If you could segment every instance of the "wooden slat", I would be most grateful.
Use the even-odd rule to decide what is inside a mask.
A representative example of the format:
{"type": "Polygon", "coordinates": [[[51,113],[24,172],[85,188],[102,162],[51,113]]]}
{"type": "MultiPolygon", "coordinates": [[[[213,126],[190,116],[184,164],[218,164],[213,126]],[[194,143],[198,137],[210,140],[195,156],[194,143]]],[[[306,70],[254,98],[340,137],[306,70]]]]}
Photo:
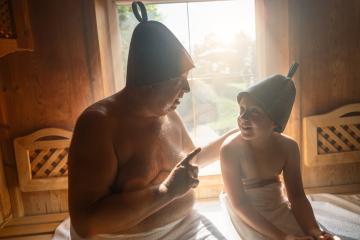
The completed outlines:
{"type": "Polygon", "coordinates": [[[323,148],[319,147],[318,148],[318,154],[326,154],[325,150],[323,148]]]}
{"type": "Polygon", "coordinates": [[[51,240],[53,236],[53,234],[42,234],[38,235],[35,235],[19,237],[13,237],[15,238],[11,237],[1,238],[0,239],[13,240],[51,240]]]}
{"type": "Polygon", "coordinates": [[[64,150],[60,149],[56,149],[52,154],[41,167],[36,173],[34,177],[45,177],[47,176],[45,172],[58,157],[62,152],[64,150]]]}
{"type": "Polygon", "coordinates": [[[0,232],[0,238],[15,236],[31,235],[36,234],[53,233],[59,224],[59,222],[55,222],[57,223],[48,223],[32,225],[26,225],[14,226],[4,227],[0,232]]]}
{"type": "Polygon", "coordinates": [[[359,193],[360,185],[360,184],[348,184],[344,185],[336,185],[328,186],[312,187],[306,188],[304,189],[306,194],[323,193],[329,193],[338,194],[342,193],[346,194],[355,193],[359,193]]]}
{"type": "Polygon", "coordinates": [[[352,131],[358,136],[360,137],[360,131],[356,126],[352,125],[348,125],[348,126],[350,129],[352,131]]]}
{"type": "Polygon", "coordinates": [[[70,145],[70,141],[68,140],[50,140],[48,141],[38,141],[28,145],[27,146],[26,148],[29,150],[44,149],[48,149],[52,148],[56,149],[60,149],[68,147],[70,145]]]}
{"type": "MultiPolygon", "coordinates": [[[[52,177],[57,174],[60,170],[62,168],[67,164],[68,156],[67,154],[58,164],[52,171],[49,175],[49,177],[52,177]]],[[[66,170],[64,174],[66,174],[67,171],[66,170]]]]}
{"type": "Polygon", "coordinates": [[[57,214],[50,214],[44,215],[32,216],[17,218],[12,219],[6,226],[15,226],[24,225],[39,224],[43,223],[60,222],[62,221],[70,215],[67,213],[59,213],[57,214]]]}
{"type": "Polygon", "coordinates": [[[323,137],[323,136],[319,134],[319,136],[318,134],[319,139],[323,144],[324,145],[331,150],[329,151],[331,152],[338,152],[338,151],[332,144],[328,142],[328,140],[323,137]]]}
{"type": "Polygon", "coordinates": [[[2,57],[10,53],[14,52],[18,50],[17,45],[17,41],[14,39],[0,39],[0,57],[2,57]]]}
{"type": "MultiPolygon", "coordinates": [[[[324,133],[328,134],[332,140],[333,139],[336,143],[336,144],[340,145],[343,149],[343,150],[347,151],[351,150],[349,146],[345,144],[341,138],[340,138],[335,134],[328,128],[323,128],[324,133]]],[[[335,152],[339,152],[338,150],[335,152]]]]}
{"type": "MultiPolygon", "coordinates": [[[[34,169],[38,163],[41,163],[39,162],[43,161],[43,157],[47,155],[49,152],[49,150],[42,150],[37,156],[31,163],[31,169],[34,169]]],[[[23,161],[27,160],[25,159],[21,160],[23,161]]]]}
{"type": "Polygon", "coordinates": [[[348,139],[350,143],[354,145],[359,151],[360,149],[360,143],[359,143],[356,141],[358,140],[353,137],[345,130],[340,126],[337,128],[335,129],[340,133],[346,138],[348,139]]]}

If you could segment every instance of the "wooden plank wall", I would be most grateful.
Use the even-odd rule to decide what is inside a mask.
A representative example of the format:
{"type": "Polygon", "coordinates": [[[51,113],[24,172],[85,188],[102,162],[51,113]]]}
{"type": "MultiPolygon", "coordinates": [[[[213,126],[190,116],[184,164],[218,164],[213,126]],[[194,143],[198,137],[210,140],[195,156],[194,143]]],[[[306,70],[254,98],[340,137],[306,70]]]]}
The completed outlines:
{"type": "MultiPolygon", "coordinates": [[[[358,74],[360,61],[360,1],[356,0],[304,0],[300,1],[292,0],[289,3],[289,16],[291,40],[290,47],[291,54],[300,62],[298,81],[301,85],[301,96],[300,111],[301,117],[322,114],[347,104],[360,102],[360,75],[358,74]]],[[[360,163],[352,163],[314,168],[303,167],[304,186],[309,188],[314,187],[360,183],[360,163]]]]}
{"type": "MultiPolygon", "coordinates": [[[[294,61],[300,62],[300,67],[294,78],[297,89],[297,94],[292,113],[285,132],[296,139],[302,150],[302,118],[308,116],[322,114],[344,105],[352,103],[360,102],[360,76],[357,72],[359,68],[360,58],[360,12],[360,1],[356,0],[343,1],[339,0],[256,0],[257,19],[257,40],[259,72],[260,77],[278,73],[285,74],[289,65],[294,61]]],[[[331,166],[324,166],[320,168],[309,168],[302,164],[302,168],[304,185],[308,190],[321,187],[325,191],[332,191],[331,187],[337,185],[339,190],[348,188],[342,185],[360,184],[360,164],[350,164],[331,166]]]]}
{"type": "MultiPolygon", "coordinates": [[[[65,0],[60,1],[35,0],[37,1],[29,1],[29,9],[34,41],[34,52],[19,52],[8,55],[0,59],[0,74],[2,103],[6,111],[6,118],[1,118],[0,126],[6,126],[6,134],[2,134],[1,148],[3,152],[3,159],[12,202],[16,201],[15,195],[19,193],[17,187],[16,166],[13,151],[13,139],[30,133],[41,128],[54,127],[72,130],[79,113],[96,100],[104,97],[103,82],[101,75],[100,62],[96,34],[94,8],[93,1],[84,0],[80,1],[65,0]]],[[[14,216],[23,214],[27,216],[51,213],[57,213],[67,211],[67,191],[48,191],[50,192],[21,193],[24,208],[19,210],[14,216]]]]}

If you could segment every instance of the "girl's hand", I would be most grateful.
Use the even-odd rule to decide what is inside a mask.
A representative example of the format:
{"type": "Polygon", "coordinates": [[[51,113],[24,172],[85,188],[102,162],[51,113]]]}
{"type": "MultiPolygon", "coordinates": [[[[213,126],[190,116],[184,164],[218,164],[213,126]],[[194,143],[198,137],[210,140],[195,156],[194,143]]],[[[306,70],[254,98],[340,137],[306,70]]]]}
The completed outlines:
{"type": "Polygon", "coordinates": [[[310,229],[310,234],[315,238],[313,239],[320,240],[341,240],[340,238],[329,233],[324,231],[322,231],[319,229],[312,229],[311,231],[310,229]]]}
{"type": "Polygon", "coordinates": [[[329,233],[322,231],[323,232],[319,235],[314,237],[317,239],[315,240],[341,240],[340,238],[329,233]]]}

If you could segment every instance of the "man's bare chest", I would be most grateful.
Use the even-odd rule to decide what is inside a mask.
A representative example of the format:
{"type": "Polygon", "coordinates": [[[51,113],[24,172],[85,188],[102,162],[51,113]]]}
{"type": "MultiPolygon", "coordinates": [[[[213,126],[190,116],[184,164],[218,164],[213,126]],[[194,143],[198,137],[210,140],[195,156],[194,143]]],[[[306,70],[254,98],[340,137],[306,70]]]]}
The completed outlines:
{"type": "Polygon", "coordinates": [[[133,132],[132,136],[128,137],[127,142],[128,148],[132,148],[131,155],[122,157],[122,149],[125,144],[115,142],[114,147],[119,159],[119,164],[117,178],[115,184],[116,188],[125,191],[140,189],[150,185],[155,185],[160,183],[168,176],[170,172],[179,161],[184,158],[186,154],[183,150],[183,144],[181,138],[181,134],[175,128],[166,127],[160,131],[147,131],[145,130],[133,132]],[[128,158],[125,162],[123,158],[128,158]]]}

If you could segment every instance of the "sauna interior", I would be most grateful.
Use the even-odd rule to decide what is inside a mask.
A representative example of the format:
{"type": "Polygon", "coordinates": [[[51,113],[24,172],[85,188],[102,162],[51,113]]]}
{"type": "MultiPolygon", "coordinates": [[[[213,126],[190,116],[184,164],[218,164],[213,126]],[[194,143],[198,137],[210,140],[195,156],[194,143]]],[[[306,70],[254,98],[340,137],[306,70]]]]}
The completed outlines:
{"type": "MultiPolygon", "coordinates": [[[[236,126],[236,95],[244,86],[264,77],[275,73],[286,74],[293,61],[300,64],[294,77],[297,93],[294,106],[285,133],[295,139],[300,146],[302,179],[306,194],[311,196],[341,196],[352,204],[358,226],[349,236],[360,236],[360,27],[360,0],[306,0],[186,1],[167,0],[161,1],[143,1],[148,6],[149,16],[162,21],[167,21],[170,29],[177,24],[185,27],[178,27],[179,36],[200,68],[195,68],[191,82],[191,96],[179,106],[179,112],[188,114],[183,118],[189,131],[197,131],[193,136],[201,143],[224,130],[236,126]],[[251,35],[236,35],[245,41],[230,46],[225,46],[233,37],[229,35],[242,25],[246,31],[247,24],[240,23],[246,12],[252,12],[251,35]],[[247,2],[251,7],[249,11],[239,8],[237,12],[227,14],[219,7],[204,17],[198,14],[205,14],[211,4],[229,4],[233,2],[247,2]],[[190,22],[210,16],[216,24],[212,27],[216,34],[201,38],[195,28],[202,22],[190,22]],[[174,21],[170,16],[175,13],[185,17],[174,21]],[[217,96],[227,92],[231,93],[228,98],[217,96]],[[195,33],[181,33],[190,31],[192,25],[195,33]],[[190,44],[198,37],[200,43],[190,44]],[[227,70],[237,68],[241,70],[232,72],[227,70]],[[223,45],[213,46],[223,40],[223,45]],[[246,79],[252,80],[243,84],[246,79]]],[[[67,159],[69,146],[76,121],[81,112],[90,105],[122,89],[125,84],[126,54],[124,43],[132,29],[126,25],[132,15],[128,7],[131,1],[100,0],[67,0],[57,1],[35,0],[0,0],[0,239],[19,240],[43,240],[52,238],[57,227],[69,216],[68,205],[67,159]]],[[[218,204],[223,185],[219,165],[215,163],[213,167],[200,173],[200,184],[196,189],[196,201],[198,206],[208,203],[218,204]]]]}

